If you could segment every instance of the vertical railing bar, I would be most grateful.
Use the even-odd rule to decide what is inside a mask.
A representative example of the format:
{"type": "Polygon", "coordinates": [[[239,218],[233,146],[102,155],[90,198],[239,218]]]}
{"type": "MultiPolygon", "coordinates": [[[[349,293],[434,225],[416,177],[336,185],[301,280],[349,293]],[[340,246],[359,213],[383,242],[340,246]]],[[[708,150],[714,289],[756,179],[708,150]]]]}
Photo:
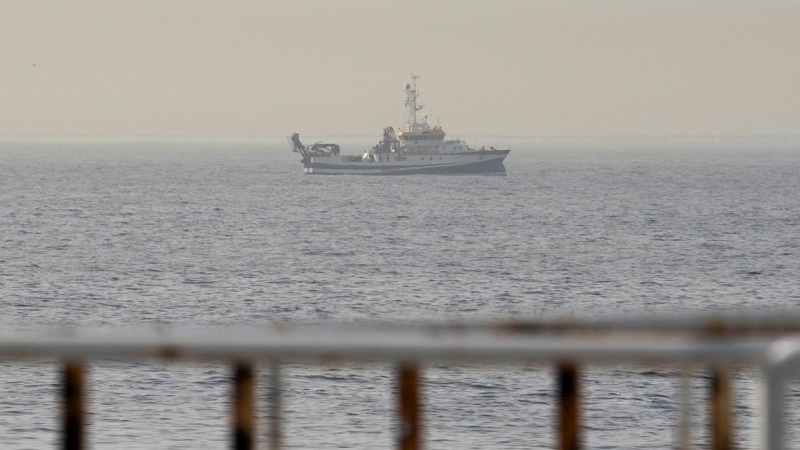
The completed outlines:
{"type": "Polygon", "coordinates": [[[268,408],[270,412],[269,417],[269,448],[272,450],[280,450],[282,446],[282,382],[281,365],[279,361],[273,361],[271,364],[271,369],[269,395],[270,399],[268,408]]]}
{"type": "Polygon", "coordinates": [[[255,450],[255,426],[254,403],[255,387],[254,370],[251,363],[238,362],[234,365],[233,412],[233,448],[237,450],[255,450]]]}
{"type": "Polygon", "coordinates": [[[561,450],[577,450],[581,448],[580,437],[580,385],[578,368],[573,364],[560,364],[557,370],[558,408],[558,448],[561,450]]]}
{"type": "Polygon", "coordinates": [[[677,448],[681,450],[691,450],[691,373],[689,366],[683,366],[680,371],[680,384],[679,388],[680,394],[680,411],[678,432],[677,439],[677,448]]]}
{"type": "Polygon", "coordinates": [[[83,450],[85,443],[85,395],[84,368],[82,363],[77,361],[68,361],[64,364],[63,373],[62,399],[63,403],[62,443],[65,450],[83,450]]]}
{"type": "Polygon", "coordinates": [[[783,374],[783,368],[775,364],[766,364],[763,369],[763,410],[762,437],[764,450],[784,450],[784,433],[785,421],[784,417],[785,407],[784,401],[786,384],[783,374]]]}
{"type": "Polygon", "coordinates": [[[401,450],[422,450],[422,415],[421,411],[422,405],[420,387],[420,369],[417,364],[403,363],[398,370],[398,416],[399,427],[397,439],[397,448],[401,450]]]}
{"type": "Polygon", "coordinates": [[[730,369],[724,367],[716,366],[711,369],[711,422],[712,450],[730,450],[732,445],[732,385],[730,369]]]}

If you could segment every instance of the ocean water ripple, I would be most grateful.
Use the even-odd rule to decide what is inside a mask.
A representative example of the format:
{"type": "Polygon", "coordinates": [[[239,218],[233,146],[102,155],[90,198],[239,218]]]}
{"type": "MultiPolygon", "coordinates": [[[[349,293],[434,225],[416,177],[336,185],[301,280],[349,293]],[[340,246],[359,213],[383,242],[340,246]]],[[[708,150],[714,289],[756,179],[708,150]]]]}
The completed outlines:
{"type": "MultiPolygon", "coordinates": [[[[105,327],[183,325],[258,325],[277,322],[349,322],[403,320],[499,319],[509,317],[797,309],[800,299],[800,144],[765,140],[702,142],[513,140],[505,177],[304,177],[297,157],[277,142],[3,142],[0,147],[0,323],[6,329],[46,326],[105,327]]],[[[226,448],[230,368],[213,364],[165,365],[104,360],[90,366],[90,440],[94,448],[226,448]]],[[[434,449],[553,448],[553,379],[550,366],[437,366],[426,368],[425,401],[428,445],[434,449]]],[[[393,420],[392,367],[380,365],[293,366],[286,367],[286,432],[288,448],[389,448],[396,430],[393,420]]],[[[673,367],[592,367],[585,373],[586,443],[590,449],[672,449],[678,421],[680,371],[673,367]]],[[[57,364],[47,361],[0,364],[0,444],[9,449],[52,447],[57,437],[57,364]]],[[[746,371],[736,375],[739,447],[755,445],[757,373],[746,371]]],[[[694,441],[705,439],[707,377],[699,370],[692,377],[694,441]]],[[[794,384],[790,404],[800,407],[800,392],[794,384]]],[[[800,423],[796,414],[789,417],[790,426],[800,423]]]]}

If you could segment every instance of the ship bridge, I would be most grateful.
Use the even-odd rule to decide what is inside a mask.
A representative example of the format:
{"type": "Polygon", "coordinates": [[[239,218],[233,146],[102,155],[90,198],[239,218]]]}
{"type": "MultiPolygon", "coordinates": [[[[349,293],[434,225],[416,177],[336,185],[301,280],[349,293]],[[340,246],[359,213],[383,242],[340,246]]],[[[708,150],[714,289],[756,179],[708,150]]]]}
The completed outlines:
{"type": "Polygon", "coordinates": [[[432,129],[423,131],[402,131],[397,133],[398,140],[403,141],[443,141],[446,134],[440,127],[436,126],[432,129]]]}

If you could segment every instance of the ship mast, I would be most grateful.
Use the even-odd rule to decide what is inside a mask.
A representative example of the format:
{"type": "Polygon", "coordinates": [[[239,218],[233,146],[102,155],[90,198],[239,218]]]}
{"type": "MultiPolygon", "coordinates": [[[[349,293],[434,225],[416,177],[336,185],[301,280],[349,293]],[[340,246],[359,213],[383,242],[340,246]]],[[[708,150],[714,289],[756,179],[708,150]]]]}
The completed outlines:
{"type": "Polygon", "coordinates": [[[420,77],[412,73],[411,76],[413,85],[408,83],[404,85],[407,98],[405,104],[408,108],[407,125],[406,130],[410,132],[418,128],[419,122],[417,120],[417,111],[420,111],[423,107],[423,105],[417,105],[416,101],[418,96],[416,88],[416,79],[420,77]]]}

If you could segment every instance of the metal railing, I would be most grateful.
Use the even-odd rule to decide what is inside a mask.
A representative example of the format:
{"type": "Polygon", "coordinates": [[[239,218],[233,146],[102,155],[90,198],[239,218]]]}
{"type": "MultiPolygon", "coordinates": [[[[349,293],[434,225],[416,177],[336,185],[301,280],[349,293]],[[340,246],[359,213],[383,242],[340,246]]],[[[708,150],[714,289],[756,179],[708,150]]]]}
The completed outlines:
{"type": "MultiPolygon", "coordinates": [[[[63,361],[62,396],[62,446],[66,449],[85,449],[86,386],[84,374],[87,361],[107,359],[202,360],[221,361],[233,367],[233,382],[231,446],[236,449],[256,449],[256,364],[267,362],[271,369],[268,448],[281,449],[281,366],[289,362],[388,361],[396,364],[398,434],[395,445],[402,450],[421,449],[423,444],[423,423],[422,366],[435,363],[548,363],[557,367],[557,446],[561,449],[581,449],[581,368],[587,364],[610,363],[672,364],[708,367],[711,375],[711,449],[733,449],[731,367],[746,364],[762,368],[765,393],[761,426],[764,450],[784,449],[784,417],[786,381],[800,362],[800,326],[800,315],[779,315],[649,318],[543,321],[515,321],[496,323],[405,325],[385,324],[332,327],[299,327],[279,326],[271,330],[231,329],[212,330],[162,329],[157,330],[12,333],[0,334],[0,359],[54,358],[63,361]]],[[[688,437],[675,446],[688,449],[688,437]]],[[[684,404],[683,414],[688,415],[688,405],[684,404]]]]}

